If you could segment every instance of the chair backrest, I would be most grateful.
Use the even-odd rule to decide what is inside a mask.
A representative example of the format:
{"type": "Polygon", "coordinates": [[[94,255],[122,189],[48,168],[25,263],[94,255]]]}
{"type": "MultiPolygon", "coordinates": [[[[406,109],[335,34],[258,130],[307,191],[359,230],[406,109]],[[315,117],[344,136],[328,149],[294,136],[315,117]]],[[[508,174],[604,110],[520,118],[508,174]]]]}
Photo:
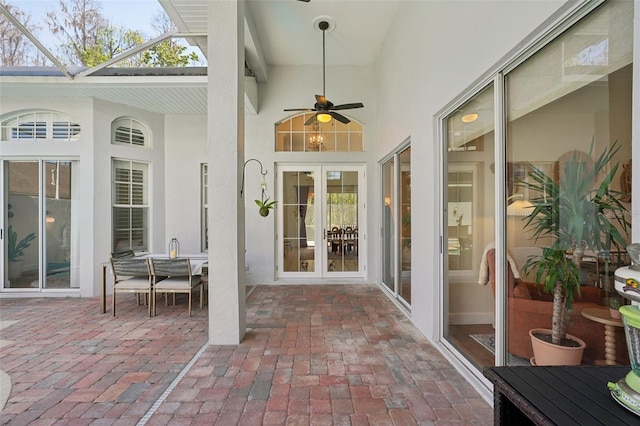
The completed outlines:
{"type": "Polygon", "coordinates": [[[151,270],[153,275],[166,277],[177,276],[191,276],[191,268],[189,258],[184,258],[172,259],[166,258],[151,258],[151,270]]]}
{"type": "Polygon", "coordinates": [[[116,259],[125,258],[130,258],[135,257],[135,254],[133,250],[123,250],[125,251],[113,252],[112,251],[111,257],[116,259]]]}
{"type": "MultiPolygon", "coordinates": [[[[495,253],[495,249],[490,249],[487,253],[487,261],[489,272],[490,282],[495,296],[496,276],[495,253]]],[[[516,284],[516,280],[512,271],[510,267],[507,267],[507,282],[508,280],[507,289],[509,297],[513,296],[513,291],[516,284]]]]}
{"type": "Polygon", "coordinates": [[[151,273],[148,260],[144,258],[115,258],[111,257],[111,264],[114,276],[149,276],[151,273]]]}

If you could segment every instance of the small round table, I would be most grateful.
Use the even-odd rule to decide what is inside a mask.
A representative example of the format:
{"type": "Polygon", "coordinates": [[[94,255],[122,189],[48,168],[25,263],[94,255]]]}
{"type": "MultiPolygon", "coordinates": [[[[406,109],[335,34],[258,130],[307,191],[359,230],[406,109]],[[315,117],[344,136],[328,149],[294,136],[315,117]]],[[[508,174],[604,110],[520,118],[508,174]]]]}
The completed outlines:
{"type": "Polygon", "coordinates": [[[605,340],[605,360],[602,362],[606,365],[616,365],[616,354],[615,327],[623,327],[623,322],[617,319],[611,318],[608,308],[586,308],[582,310],[582,315],[586,318],[599,323],[604,324],[605,334],[604,338],[605,340]]]}

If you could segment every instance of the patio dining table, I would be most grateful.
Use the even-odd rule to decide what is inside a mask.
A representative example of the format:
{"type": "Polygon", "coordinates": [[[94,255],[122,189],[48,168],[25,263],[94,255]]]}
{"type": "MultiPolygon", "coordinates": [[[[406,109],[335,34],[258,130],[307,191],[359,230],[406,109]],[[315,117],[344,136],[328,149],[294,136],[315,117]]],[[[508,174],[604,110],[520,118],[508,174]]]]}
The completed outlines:
{"type": "MultiPolygon", "coordinates": [[[[192,275],[202,275],[208,264],[208,255],[200,253],[201,254],[183,254],[178,258],[189,258],[192,271],[192,275]]],[[[106,313],[106,304],[107,270],[111,270],[110,262],[109,261],[101,263],[101,280],[100,303],[100,313],[106,313]]],[[[136,256],[134,258],[169,258],[168,253],[157,254],[149,253],[136,256]]]]}

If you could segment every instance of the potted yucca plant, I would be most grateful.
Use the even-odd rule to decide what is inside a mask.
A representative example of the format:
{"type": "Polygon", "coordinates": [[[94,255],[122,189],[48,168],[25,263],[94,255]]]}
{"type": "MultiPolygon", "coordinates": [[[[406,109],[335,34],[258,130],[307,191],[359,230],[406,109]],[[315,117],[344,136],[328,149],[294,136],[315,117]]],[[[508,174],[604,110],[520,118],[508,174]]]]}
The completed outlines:
{"type": "Polygon", "coordinates": [[[10,274],[9,278],[12,279],[19,277],[23,270],[22,265],[23,259],[19,259],[24,255],[24,250],[28,248],[36,237],[36,233],[30,233],[18,241],[18,236],[11,225],[9,225],[7,231],[7,257],[10,264],[9,268],[10,274]]]}
{"type": "MultiPolygon", "coordinates": [[[[622,249],[627,245],[622,233],[628,234],[629,224],[625,216],[626,208],[621,202],[626,194],[612,190],[610,186],[618,169],[618,164],[609,165],[620,147],[617,142],[604,150],[593,164],[581,158],[575,150],[560,171],[559,182],[532,165],[528,174],[530,180],[517,183],[537,195],[530,200],[534,207],[531,215],[525,218],[525,229],[532,230],[532,238],[551,237],[554,242],[548,247],[544,248],[541,255],[530,257],[524,265],[525,273],[535,272],[536,281],[545,291],[553,294],[552,328],[549,343],[555,346],[568,345],[567,332],[575,297],[580,294],[580,261],[585,249],[608,256],[612,248],[622,249]],[[574,254],[569,258],[568,253],[574,254]]],[[[539,366],[541,360],[536,352],[536,332],[530,332],[534,346],[534,356],[539,366]]],[[[592,156],[594,144],[593,139],[588,157],[592,156]]],[[[583,348],[579,352],[580,360],[585,345],[582,341],[583,348]]]]}

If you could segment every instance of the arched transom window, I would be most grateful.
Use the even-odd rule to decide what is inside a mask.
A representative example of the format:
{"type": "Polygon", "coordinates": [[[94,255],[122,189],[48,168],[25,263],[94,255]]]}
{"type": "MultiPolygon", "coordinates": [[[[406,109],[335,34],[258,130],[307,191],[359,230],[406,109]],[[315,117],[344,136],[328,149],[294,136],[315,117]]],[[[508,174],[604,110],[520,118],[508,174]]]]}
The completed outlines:
{"type": "Polygon", "coordinates": [[[80,124],[72,122],[69,115],[60,112],[47,110],[32,110],[30,111],[23,111],[7,118],[2,121],[2,141],[10,141],[23,140],[28,141],[43,140],[75,141],[80,138],[81,128],[80,124]]]}
{"type": "Polygon", "coordinates": [[[124,117],[123,118],[119,118],[113,121],[112,126],[112,134],[111,139],[113,144],[121,144],[139,146],[149,146],[149,132],[145,125],[135,119],[124,117]]]}
{"type": "Polygon", "coordinates": [[[315,113],[302,113],[279,122],[275,124],[276,134],[275,151],[280,152],[364,152],[363,133],[363,128],[362,124],[352,119],[349,123],[345,124],[333,119],[327,123],[316,122],[305,126],[305,122],[315,113]]]}

